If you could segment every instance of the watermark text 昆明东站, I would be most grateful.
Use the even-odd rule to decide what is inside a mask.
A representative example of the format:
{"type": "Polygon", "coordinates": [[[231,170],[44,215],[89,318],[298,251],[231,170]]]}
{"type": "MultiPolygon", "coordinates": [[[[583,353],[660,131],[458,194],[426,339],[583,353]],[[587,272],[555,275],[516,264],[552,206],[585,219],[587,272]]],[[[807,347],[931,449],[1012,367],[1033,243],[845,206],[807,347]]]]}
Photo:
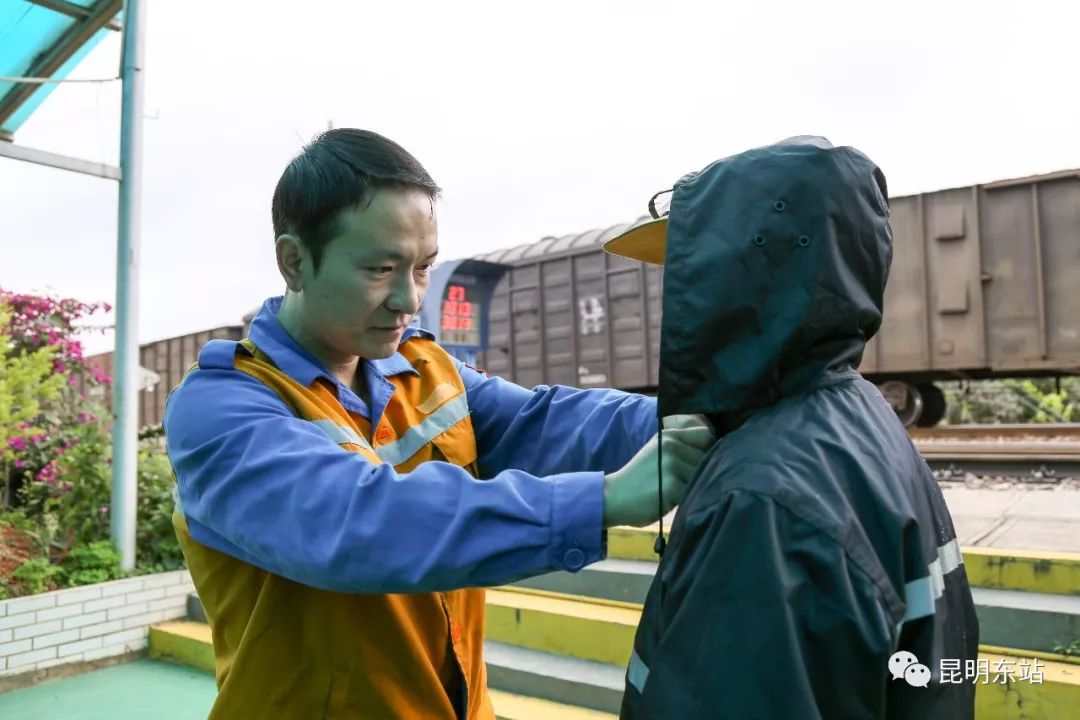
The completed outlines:
{"type": "MultiPolygon", "coordinates": [[[[961,684],[969,681],[978,684],[1008,684],[1012,682],[1026,682],[1040,685],[1043,681],[1043,665],[1038,658],[1017,658],[1000,657],[994,660],[986,658],[964,660],[944,658],[940,660],[938,682],[942,684],[961,684]]],[[[913,687],[925,687],[930,683],[933,674],[928,666],[920,663],[915,655],[908,651],[898,651],[890,657],[888,664],[893,680],[902,679],[913,687]]]]}

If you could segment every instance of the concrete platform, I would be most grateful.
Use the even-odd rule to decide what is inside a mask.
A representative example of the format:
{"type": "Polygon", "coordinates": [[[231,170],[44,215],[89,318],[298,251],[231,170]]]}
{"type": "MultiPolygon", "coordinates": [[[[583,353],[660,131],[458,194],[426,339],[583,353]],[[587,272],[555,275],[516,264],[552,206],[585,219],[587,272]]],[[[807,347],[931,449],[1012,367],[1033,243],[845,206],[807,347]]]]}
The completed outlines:
{"type": "Polygon", "coordinates": [[[1080,552],[1080,492],[1068,486],[1057,488],[1026,488],[1019,486],[978,489],[963,487],[950,488],[946,482],[943,486],[943,494],[954,520],[961,545],[968,546],[1080,552]]]}
{"type": "MultiPolygon", "coordinates": [[[[1056,485],[1006,483],[979,488],[968,487],[960,483],[941,483],[942,490],[962,546],[1054,551],[1080,553],[1080,490],[1075,483],[1056,485]]],[[[652,549],[653,538],[634,538],[634,548],[619,556],[626,559],[655,560],[656,556],[652,549]]],[[[612,539],[625,545],[631,529],[616,528],[609,531],[609,545],[612,539]]],[[[676,510],[665,517],[665,530],[670,531],[676,510]]],[[[657,525],[648,528],[655,535],[657,525]]]]}

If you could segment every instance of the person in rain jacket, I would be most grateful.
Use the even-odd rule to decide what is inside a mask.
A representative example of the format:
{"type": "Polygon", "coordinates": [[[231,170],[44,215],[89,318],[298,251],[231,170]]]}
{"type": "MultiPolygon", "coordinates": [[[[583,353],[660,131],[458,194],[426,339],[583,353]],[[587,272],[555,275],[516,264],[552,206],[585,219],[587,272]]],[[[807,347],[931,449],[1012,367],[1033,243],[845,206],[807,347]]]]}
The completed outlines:
{"type": "Polygon", "coordinates": [[[770,718],[774,719],[853,718],[963,719],[973,717],[974,683],[942,681],[941,662],[962,668],[977,656],[978,624],[956,534],[940,489],[888,403],[857,371],[866,342],[879,330],[892,251],[885,177],[867,157],[851,147],[834,147],[822,138],[801,137],[720,160],[676,183],[667,215],[608,242],[609,252],[665,265],[658,413],[705,413],[720,437],[699,468],[679,509],[648,596],[627,672],[621,718],[770,718]]]}

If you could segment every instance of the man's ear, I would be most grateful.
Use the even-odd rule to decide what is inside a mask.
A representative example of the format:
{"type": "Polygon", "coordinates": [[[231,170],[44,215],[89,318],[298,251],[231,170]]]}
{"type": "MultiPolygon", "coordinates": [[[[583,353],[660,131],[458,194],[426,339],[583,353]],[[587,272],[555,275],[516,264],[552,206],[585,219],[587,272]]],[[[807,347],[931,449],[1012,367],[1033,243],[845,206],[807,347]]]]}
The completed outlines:
{"type": "Polygon", "coordinates": [[[303,288],[302,277],[305,263],[309,262],[306,251],[298,237],[290,234],[282,234],[277,238],[275,246],[277,265],[288,289],[293,292],[300,292],[303,288]]]}

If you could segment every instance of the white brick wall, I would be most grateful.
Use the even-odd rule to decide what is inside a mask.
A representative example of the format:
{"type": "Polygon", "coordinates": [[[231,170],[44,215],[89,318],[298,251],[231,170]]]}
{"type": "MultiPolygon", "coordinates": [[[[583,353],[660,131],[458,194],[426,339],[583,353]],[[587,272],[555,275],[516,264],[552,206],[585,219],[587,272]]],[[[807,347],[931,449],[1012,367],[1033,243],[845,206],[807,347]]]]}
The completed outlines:
{"type": "Polygon", "coordinates": [[[0,677],[8,676],[68,663],[94,660],[147,648],[149,626],[186,615],[186,597],[195,590],[188,571],[174,571],[63,590],[27,597],[0,601],[0,677]]]}

